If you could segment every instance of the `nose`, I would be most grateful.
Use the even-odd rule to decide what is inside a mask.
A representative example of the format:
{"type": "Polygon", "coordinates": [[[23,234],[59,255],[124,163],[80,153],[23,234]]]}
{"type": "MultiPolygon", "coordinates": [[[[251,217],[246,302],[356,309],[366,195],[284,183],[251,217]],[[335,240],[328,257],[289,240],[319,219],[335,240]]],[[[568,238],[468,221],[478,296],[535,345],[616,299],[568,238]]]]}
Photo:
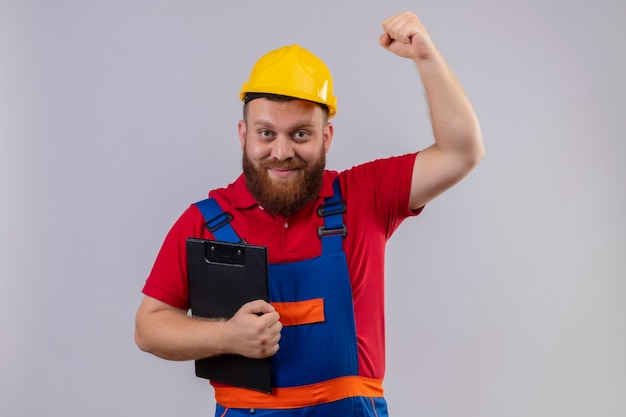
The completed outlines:
{"type": "Polygon", "coordinates": [[[272,142],[272,149],[271,156],[277,160],[284,161],[293,158],[295,155],[295,151],[293,145],[290,138],[280,135],[272,142]]]}

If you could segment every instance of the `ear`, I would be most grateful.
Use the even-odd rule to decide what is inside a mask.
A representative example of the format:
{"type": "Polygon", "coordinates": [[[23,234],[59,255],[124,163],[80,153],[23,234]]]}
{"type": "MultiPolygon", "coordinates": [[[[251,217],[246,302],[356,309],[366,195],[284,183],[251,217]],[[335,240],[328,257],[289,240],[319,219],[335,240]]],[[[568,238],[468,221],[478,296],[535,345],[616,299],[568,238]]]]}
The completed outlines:
{"type": "Polygon", "coordinates": [[[242,120],[241,119],[238,123],[238,134],[241,146],[241,150],[243,151],[245,146],[245,142],[247,133],[247,128],[246,123],[242,120]]]}
{"type": "Polygon", "coordinates": [[[334,133],[334,126],[329,121],[325,126],[323,134],[324,146],[325,153],[328,153],[330,146],[331,145],[334,133]]]}

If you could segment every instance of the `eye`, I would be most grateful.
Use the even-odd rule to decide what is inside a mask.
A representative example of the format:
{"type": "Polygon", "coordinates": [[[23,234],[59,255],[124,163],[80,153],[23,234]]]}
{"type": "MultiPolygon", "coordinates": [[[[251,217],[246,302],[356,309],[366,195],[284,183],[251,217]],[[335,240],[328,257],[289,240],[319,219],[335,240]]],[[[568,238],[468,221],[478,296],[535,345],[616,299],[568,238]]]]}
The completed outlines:
{"type": "Polygon", "coordinates": [[[303,140],[307,139],[310,135],[309,132],[305,131],[298,131],[294,133],[294,138],[299,140],[303,140]]]}
{"type": "Polygon", "coordinates": [[[266,129],[264,130],[259,131],[259,135],[264,138],[270,138],[272,136],[272,132],[269,130],[266,129]]]}

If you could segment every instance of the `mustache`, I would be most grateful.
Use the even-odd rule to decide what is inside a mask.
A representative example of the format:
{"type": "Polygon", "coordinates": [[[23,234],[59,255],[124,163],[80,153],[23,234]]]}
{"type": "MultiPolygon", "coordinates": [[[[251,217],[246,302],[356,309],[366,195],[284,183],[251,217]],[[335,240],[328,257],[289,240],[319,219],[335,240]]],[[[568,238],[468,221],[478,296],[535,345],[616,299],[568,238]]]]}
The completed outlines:
{"type": "Polygon", "coordinates": [[[264,161],[261,165],[263,168],[293,170],[306,168],[307,164],[303,161],[294,159],[285,161],[274,160],[264,161]]]}

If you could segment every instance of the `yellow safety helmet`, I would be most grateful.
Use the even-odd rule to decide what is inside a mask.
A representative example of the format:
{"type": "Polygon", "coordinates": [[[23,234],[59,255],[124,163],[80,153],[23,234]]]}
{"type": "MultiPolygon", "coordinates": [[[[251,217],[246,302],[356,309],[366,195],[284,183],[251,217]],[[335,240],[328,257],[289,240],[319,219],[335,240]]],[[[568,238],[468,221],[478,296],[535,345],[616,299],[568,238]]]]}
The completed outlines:
{"type": "Polygon", "coordinates": [[[251,71],[249,81],[244,83],[239,98],[244,101],[247,93],[267,93],[288,96],[319,103],[327,106],[329,112],[328,117],[332,117],[337,113],[336,98],[333,94],[333,83],[331,73],[323,61],[306,49],[295,44],[289,46],[285,46],[267,53],[258,60],[251,71]]]}

